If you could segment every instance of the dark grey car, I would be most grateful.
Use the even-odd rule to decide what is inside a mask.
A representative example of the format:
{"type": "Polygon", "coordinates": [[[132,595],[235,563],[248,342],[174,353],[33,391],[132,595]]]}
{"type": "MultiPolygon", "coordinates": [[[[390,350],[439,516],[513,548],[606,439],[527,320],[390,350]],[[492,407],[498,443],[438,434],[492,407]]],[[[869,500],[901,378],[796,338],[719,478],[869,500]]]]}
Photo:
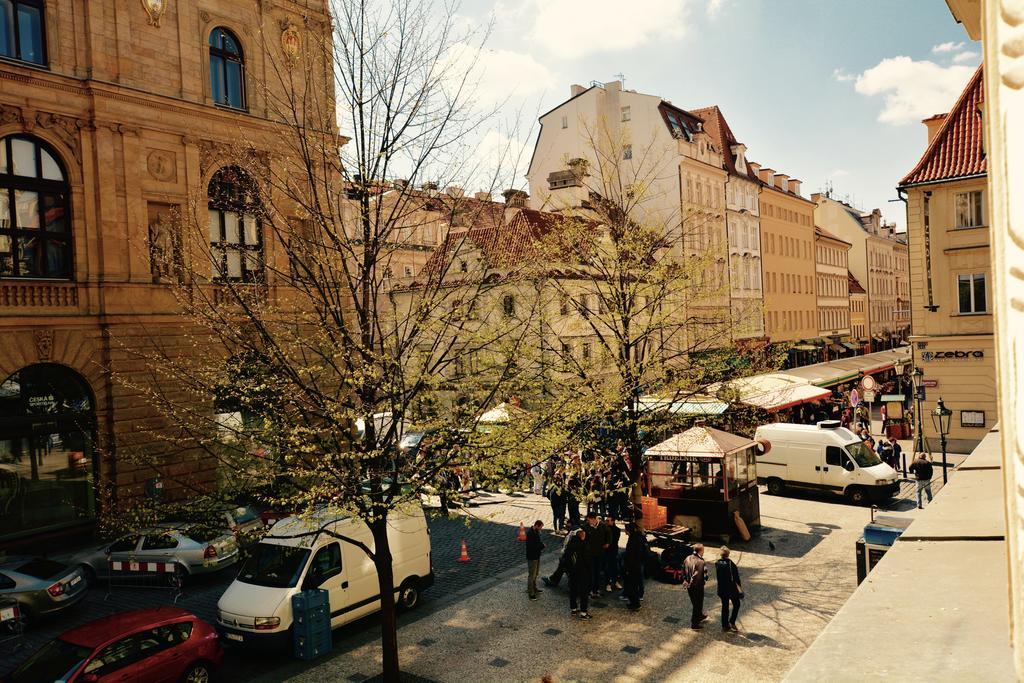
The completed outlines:
{"type": "Polygon", "coordinates": [[[0,598],[9,598],[17,601],[24,620],[29,623],[41,616],[55,613],[73,606],[86,595],[87,583],[80,568],[43,558],[17,557],[4,560],[0,567],[0,598]]]}

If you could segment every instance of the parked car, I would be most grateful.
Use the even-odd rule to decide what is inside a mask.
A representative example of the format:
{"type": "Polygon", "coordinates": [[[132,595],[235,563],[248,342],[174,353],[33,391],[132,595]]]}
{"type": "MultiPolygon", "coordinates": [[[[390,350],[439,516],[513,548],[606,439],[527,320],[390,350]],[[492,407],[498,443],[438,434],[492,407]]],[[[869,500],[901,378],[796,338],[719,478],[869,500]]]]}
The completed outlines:
{"type": "Polygon", "coordinates": [[[22,618],[27,624],[40,617],[64,610],[78,603],[85,595],[88,584],[80,568],[45,558],[15,557],[4,560],[0,567],[0,598],[9,598],[17,601],[22,618]]]}
{"type": "Polygon", "coordinates": [[[169,524],[160,525],[140,533],[127,535],[113,542],[89,549],[74,556],[72,561],[81,566],[90,582],[109,575],[111,561],[124,562],[139,562],[174,563],[178,575],[183,576],[214,572],[232,565],[238,561],[239,553],[237,541],[231,532],[223,529],[215,529],[199,524],[169,524]]]}
{"type": "Polygon", "coordinates": [[[245,505],[234,507],[223,511],[222,516],[229,530],[233,532],[237,538],[249,536],[257,534],[263,529],[265,525],[261,516],[261,512],[252,506],[245,505]]]}
{"type": "MultiPolygon", "coordinates": [[[[279,521],[262,541],[255,546],[233,582],[218,601],[218,628],[228,640],[244,645],[272,649],[287,647],[292,641],[292,596],[303,590],[317,588],[328,591],[332,629],[380,609],[378,578],[375,565],[358,546],[339,540],[339,535],[371,545],[373,541],[369,528],[361,521],[324,511],[314,518],[295,517],[279,521]]],[[[406,513],[395,513],[388,525],[396,600],[402,608],[411,609],[419,603],[421,591],[433,584],[430,538],[423,510],[417,507],[406,513]]]]}
{"type": "Polygon", "coordinates": [[[217,634],[213,627],[187,611],[174,607],[161,607],[121,613],[92,622],[67,632],[43,646],[5,679],[6,683],[49,683],[53,681],[68,683],[90,683],[102,681],[137,681],[141,683],[168,683],[182,681],[189,683],[207,683],[220,668],[223,658],[223,651],[217,634]]]}

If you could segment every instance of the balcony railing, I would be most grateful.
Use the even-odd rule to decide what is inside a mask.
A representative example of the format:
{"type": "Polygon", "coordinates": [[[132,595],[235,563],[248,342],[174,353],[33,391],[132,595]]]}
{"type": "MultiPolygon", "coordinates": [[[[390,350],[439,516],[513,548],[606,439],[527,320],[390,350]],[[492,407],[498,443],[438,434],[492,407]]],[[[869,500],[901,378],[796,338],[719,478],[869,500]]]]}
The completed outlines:
{"type": "Polygon", "coordinates": [[[0,282],[0,307],[33,308],[70,308],[78,306],[78,286],[73,283],[56,283],[19,281],[17,282],[0,282]]]}

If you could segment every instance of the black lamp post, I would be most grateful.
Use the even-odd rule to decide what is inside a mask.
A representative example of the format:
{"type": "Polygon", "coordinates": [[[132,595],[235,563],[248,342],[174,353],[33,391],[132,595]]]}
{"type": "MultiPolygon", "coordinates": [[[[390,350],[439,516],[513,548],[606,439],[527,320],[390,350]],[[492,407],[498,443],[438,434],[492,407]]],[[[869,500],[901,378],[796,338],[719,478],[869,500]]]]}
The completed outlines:
{"type": "Polygon", "coordinates": [[[949,432],[951,420],[953,412],[945,407],[943,400],[940,396],[938,400],[936,409],[932,413],[933,422],[936,430],[940,435],[943,469],[943,484],[947,484],[947,436],[949,432]]]}
{"type": "Polygon", "coordinates": [[[923,377],[923,372],[920,367],[915,367],[912,373],[912,384],[917,405],[915,413],[915,443],[914,454],[925,452],[923,435],[922,414],[922,395],[924,390],[923,377]]]}

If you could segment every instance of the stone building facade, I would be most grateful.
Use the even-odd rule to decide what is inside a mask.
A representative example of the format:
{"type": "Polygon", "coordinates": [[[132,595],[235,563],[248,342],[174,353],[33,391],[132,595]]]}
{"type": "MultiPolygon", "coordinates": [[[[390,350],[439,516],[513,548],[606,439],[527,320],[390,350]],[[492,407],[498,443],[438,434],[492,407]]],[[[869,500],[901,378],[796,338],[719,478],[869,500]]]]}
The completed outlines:
{"type": "MultiPolygon", "coordinates": [[[[330,39],[331,22],[322,0],[73,1],[63,2],[24,0],[36,19],[18,23],[0,61],[0,338],[0,548],[87,528],[97,519],[100,488],[143,490],[160,486],[149,473],[119,460],[118,448],[141,426],[153,423],[152,408],[111,377],[143,371],[128,349],[155,338],[172,346],[182,324],[167,283],[182,275],[165,264],[195,256],[184,252],[173,215],[194,211],[201,225],[216,223],[219,234],[210,236],[223,258],[223,278],[265,280],[264,264],[278,264],[283,251],[261,232],[257,218],[207,202],[209,184],[246,176],[258,183],[269,174],[283,130],[271,111],[276,73],[330,39]],[[230,167],[241,144],[249,150],[244,168],[230,167]]],[[[207,482],[214,476],[202,463],[182,461],[180,474],[207,482]]],[[[330,65],[311,71],[325,97],[333,99],[330,65]]]]}
{"type": "Polygon", "coordinates": [[[819,336],[831,339],[826,354],[829,358],[834,358],[838,355],[845,355],[848,350],[839,344],[850,336],[850,305],[848,271],[848,256],[851,244],[819,228],[815,228],[815,253],[817,273],[816,282],[818,314],[818,328],[819,336]]]}

